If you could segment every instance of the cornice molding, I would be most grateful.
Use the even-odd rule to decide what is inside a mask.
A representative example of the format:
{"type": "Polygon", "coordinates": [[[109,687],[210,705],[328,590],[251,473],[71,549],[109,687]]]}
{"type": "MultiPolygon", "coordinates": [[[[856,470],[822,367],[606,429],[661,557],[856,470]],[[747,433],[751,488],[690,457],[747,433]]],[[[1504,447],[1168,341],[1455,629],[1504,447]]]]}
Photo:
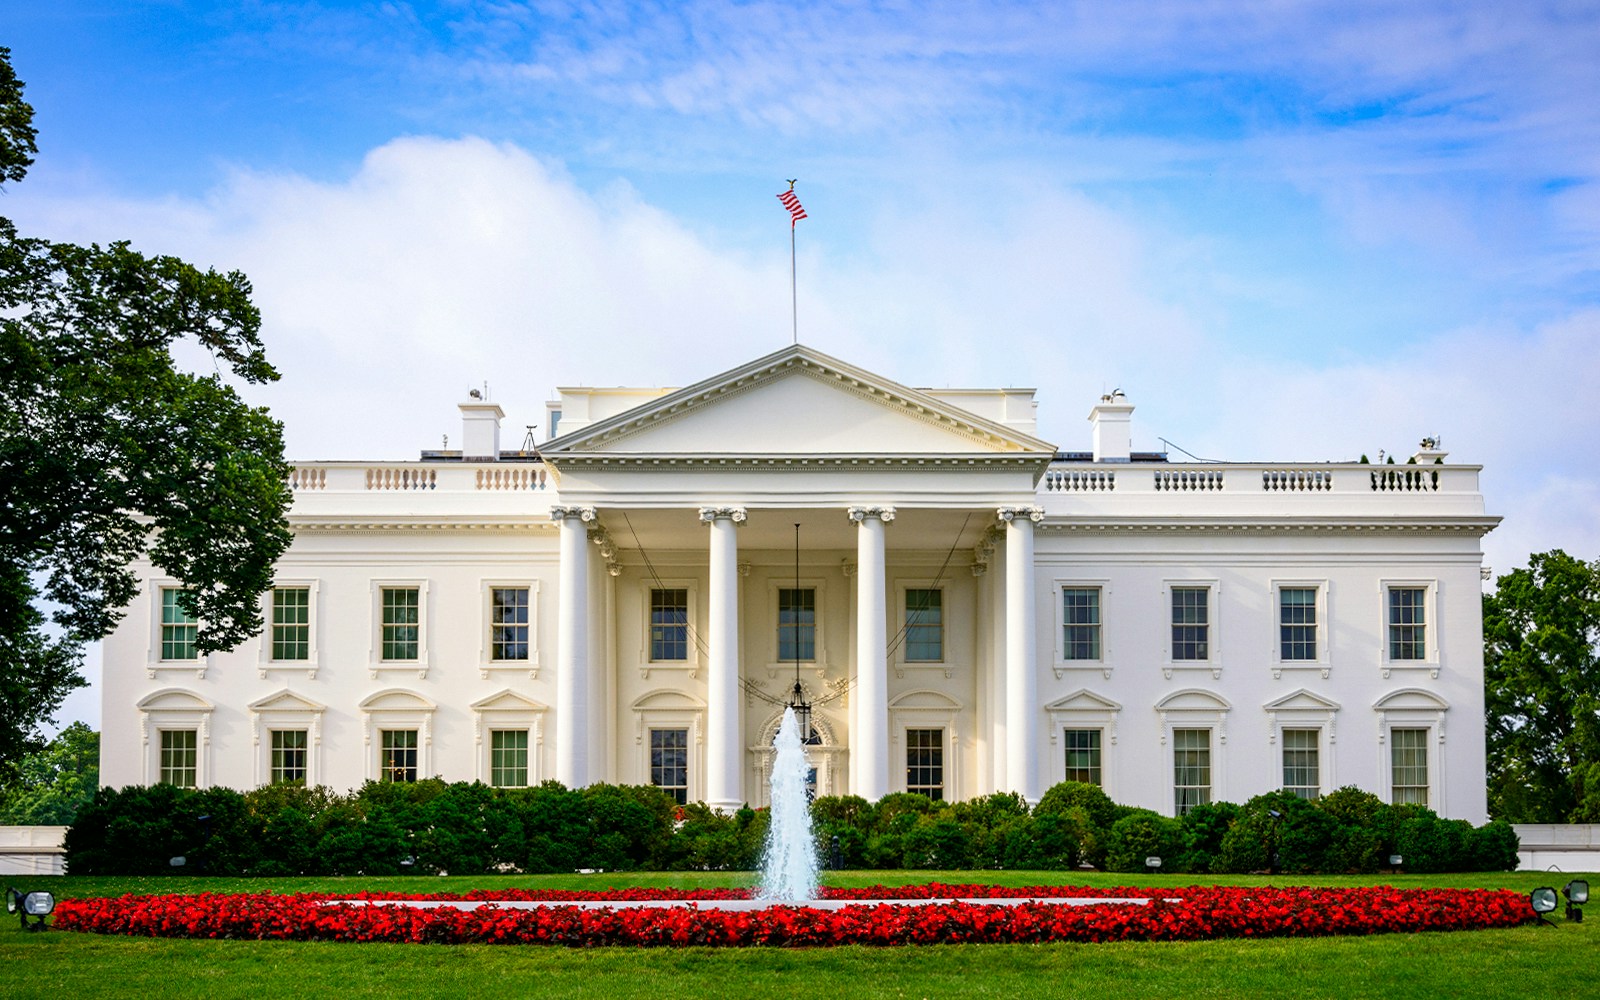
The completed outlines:
{"type": "Polygon", "coordinates": [[[1014,452],[964,455],[907,454],[781,455],[628,454],[594,452],[566,454],[550,460],[572,469],[610,468],[620,471],[680,471],[699,468],[733,468],[752,471],[828,471],[840,469],[881,468],[894,471],[915,471],[925,469],[962,472],[987,470],[996,468],[1034,471],[1041,475],[1051,458],[1045,453],[1014,452]]]}
{"type": "Polygon", "coordinates": [[[1242,516],[1234,518],[1075,518],[1071,520],[1046,519],[1038,530],[1050,532],[1103,533],[1139,532],[1263,532],[1296,533],[1310,531],[1350,533],[1409,532],[1432,532],[1483,535],[1495,528],[1501,521],[1500,517],[1378,518],[1340,518],[1334,517],[1272,518],[1242,516]]]}

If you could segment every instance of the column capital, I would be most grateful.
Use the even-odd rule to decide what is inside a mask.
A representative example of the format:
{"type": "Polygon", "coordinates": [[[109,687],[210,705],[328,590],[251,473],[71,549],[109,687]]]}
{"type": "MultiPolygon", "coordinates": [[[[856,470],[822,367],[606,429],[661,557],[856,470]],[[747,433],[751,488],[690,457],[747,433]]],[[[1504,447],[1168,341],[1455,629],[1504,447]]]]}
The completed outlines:
{"type": "Polygon", "coordinates": [[[591,506],[568,506],[562,505],[551,507],[551,519],[560,522],[570,518],[574,518],[584,523],[594,522],[598,516],[595,508],[591,506]]]}
{"type": "Polygon", "coordinates": [[[699,508],[699,518],[702,523],[709,524],[719,519],[727,519],[738,525],[745,523],[748,516],[746,508],[733,506],[706,506],[699,508]]]}
{"type": "Polygon", "coordinates": [[[876,517],[886,524],[893,521],[896,515],[896,509],[891,506],[851,506],[847,512],[850,520],[859,524],[872,517],[876,517]]]}
{"type": "Polygon", "coordinates": [[[999,520],[1009,523],[1018,518],[1025,518],[1035,523],[1042,522],[1044,515],[1043,507],[1031,505],[1023,505],[1021,506],[1004,506],[997,508],[997,516],[999,520]]]}

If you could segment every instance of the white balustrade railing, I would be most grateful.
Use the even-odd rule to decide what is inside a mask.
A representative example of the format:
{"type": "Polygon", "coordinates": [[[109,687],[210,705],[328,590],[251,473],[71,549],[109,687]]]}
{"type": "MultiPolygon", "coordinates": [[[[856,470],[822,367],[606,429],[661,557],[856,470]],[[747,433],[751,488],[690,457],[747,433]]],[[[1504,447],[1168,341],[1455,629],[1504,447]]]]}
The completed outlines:
{"type": "Polygon", "coordinates": [[[374,464],[330,462],[292,465],[286,478],[290,489],[298,493],[311,491],[329,493],[374,492],[521,492],[554,490],[549,469],[541,463],[403,463],[374,464]]]}
{"type": "Polygon", "coordinates": [[[1042,485],[1043,489],[1048,492],[1087,492],[1114,491],[1116,487],[1116,474],[1113,470],[1090,469],[1062,469],[1052,468],[1046,472],[1042,485]]]}
{"type": "Polygon", "coordinates": [[[475,483],[478,490],[545,490],[547,471],[543,466],[536,466],[480,467],[476,469],[475,483]]]}
{"type": "Polygon", "coordinates": [[[1224,486],[1224,473],[1220,470],[1158,470],[1154,471],[1154,488],[1158,491],[1221,491],[1224,486]]]}
{"type": "Polygon", "coordinates": [[[1331,491],[1333,487],[1333,472],[1323,470],[1289,469],[1271,469],[1262,471],[1262,490],[1270,492],[1288,492],[1331,491]]]}

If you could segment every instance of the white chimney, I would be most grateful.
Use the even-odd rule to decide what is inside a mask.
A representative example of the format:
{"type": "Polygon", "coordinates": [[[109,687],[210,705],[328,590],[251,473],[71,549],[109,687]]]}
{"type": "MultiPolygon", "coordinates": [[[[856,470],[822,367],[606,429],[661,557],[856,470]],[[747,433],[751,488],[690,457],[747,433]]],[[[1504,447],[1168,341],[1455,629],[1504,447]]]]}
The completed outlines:
{"type": "Polygon", "coordinates": [[[1093,427],[1093,457],[1095,462],[1129,462],[1131,454],[1131,414],[1134,408],[1119,389],[1102,397],[1100,403],[1093,408],[1088,418],[1093,427]]]}
{"type": "Polygon", "coordinates": [[[462,458],[468,461],[498,461],[500,450],[500,423],[504,416],[503,410],[496,404],[475,399],[471,402],[459,404],[463,422],[462,458]]]}

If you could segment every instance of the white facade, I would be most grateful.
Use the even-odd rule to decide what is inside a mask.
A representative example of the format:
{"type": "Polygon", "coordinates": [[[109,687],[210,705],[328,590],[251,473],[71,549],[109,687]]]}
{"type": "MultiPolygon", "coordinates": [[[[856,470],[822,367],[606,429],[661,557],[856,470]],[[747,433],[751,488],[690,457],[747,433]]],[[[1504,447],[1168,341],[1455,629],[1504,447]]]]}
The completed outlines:
{"type": "Polygon", "coordinates": [[[1171,813],[1192,800],[1240,800],[1291,783],[1314,793],[1352,784],[1479,823],[1486,820],[1480,602],[1481,535],[1491,529],[1474,466],[1442,465],[1443,452],[1419,452],[1419,465],[1179,464],[1129,452],[1131,404],[1117,394],[1090,413],[1093,452],[1065,453],[1037,438],[1032,390],[913,390],[804,347],[791,347],[683,390],[561,390],[557,435],[534,455],[498,451],[499,408],[476,400],[461,407],[477,456],[434,452],[411,464],[299,464],[292,473],[294,543],[277,568],[279,596],[264,599],[267,632],[233,651],[188,659],[182,621],[162,599],[178,582],[152,576],[105,650],[102,779],[112,786],[170,780],[244,788],[287,776],[344,789],[387,775],[511,782],[662,782],[721,808],[764,803],[767,748],[796,673],[816,710],[818,792],[876,797],[913,786],[956,800],[1013,789],[1033,800],[1066,775],[1097,777],[1114,800],[1171,813]],[[780,603],[794,608],[802,627],[780,630],[780,603]]]}

